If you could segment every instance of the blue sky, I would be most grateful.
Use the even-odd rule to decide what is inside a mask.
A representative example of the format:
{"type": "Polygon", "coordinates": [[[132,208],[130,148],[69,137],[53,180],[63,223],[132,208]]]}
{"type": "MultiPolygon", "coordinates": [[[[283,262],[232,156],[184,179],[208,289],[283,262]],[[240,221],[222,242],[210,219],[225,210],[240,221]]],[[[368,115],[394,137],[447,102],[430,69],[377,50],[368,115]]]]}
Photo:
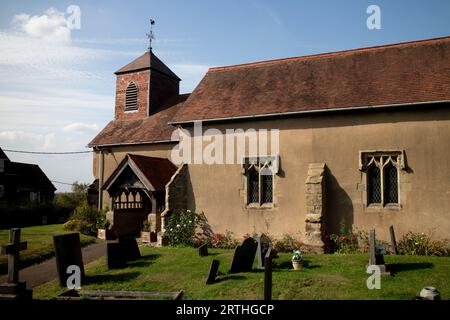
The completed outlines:
{"type": "MultiPolygon", "coordinates": [[[[149,31],[149,18],[156,19],[154,51],[182,79],[181,92],[191,92],[210,67],[341,50],[450,35],[450,1],[300,1],[259,1],[255,0],[195,1],[37,1],[9,1],[0,3],[0,146],[4,148],[37,151],[62,151],[83,150],[92,137],[113,117],[115,81],[114,71],[146,51],[148,44],[145,34],[149,31]],[[381,10],[381,30],[370,30],[365,26],[368,15],[365,11],[369,5],[378,5],[381,10]],[[68,30],[64,21],[68,18],[66,10],[72,4],[81,8],[81,29],[68,30]]],[[[52,180],[70,182],[77,181],[92,182],[92,155],[53,156],[26,155],[7,153],[11,160],[38,163],[52,180]]],[[[56,184],[59,191],[69,190],[68,186],[56,184]]]]}

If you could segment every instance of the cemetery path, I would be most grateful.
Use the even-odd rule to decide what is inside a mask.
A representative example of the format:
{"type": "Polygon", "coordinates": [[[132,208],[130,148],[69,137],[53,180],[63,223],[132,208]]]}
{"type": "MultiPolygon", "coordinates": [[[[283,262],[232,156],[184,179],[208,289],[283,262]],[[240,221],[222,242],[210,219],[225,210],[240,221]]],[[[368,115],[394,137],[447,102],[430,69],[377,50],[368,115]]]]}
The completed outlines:
{"type": "MultiPolygon", "coordinates": [[[[58,277],[56,265],[56,259],[52,258],[44,262],[23,269],[19,271],[19,281],[25,281],[28,289],[30,289],[50,281],[58,277]]],[[[82,249],[83,263],[85,264],[97,259],[105,255],[106,255],[106,243],[96,243],[83,248],[82,249]]],[[[6,282],[6,276],[0,277],[0,282],[6,282]]]]}

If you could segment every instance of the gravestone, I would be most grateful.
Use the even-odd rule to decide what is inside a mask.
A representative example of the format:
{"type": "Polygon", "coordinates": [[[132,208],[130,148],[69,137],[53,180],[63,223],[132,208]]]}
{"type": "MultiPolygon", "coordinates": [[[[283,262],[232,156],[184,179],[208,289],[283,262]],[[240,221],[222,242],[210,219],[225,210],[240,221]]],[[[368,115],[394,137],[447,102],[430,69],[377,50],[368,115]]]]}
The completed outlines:
{"type": "Polygon", "coordinates": [[[204,256],[208,256],[208,248],[207,244],[202,244],[199,248],[199,256],[203,257],[204,256]]]}
{"type": "Polygon", "coordinates": [[[264,258],[264,300],[271,300],[272,298],[272,264],[273,252],[271,247],[269,247],[264,258]]]}
{"type": "Polygon", "coordinates": [[[376,242],[375,229],[371,229],[369,235],[369,265],[376,265],[380,270],[381,275],[390,275],[390,272],[388,271],[385,263],[383,254],[377,252],[376,247],[376,242]]]}
{"type": "Polygon", "coordinates": [[[141,257],[139,249],[138,244],[135,238],[119,238],[120,250],[121,250],[125,260],[128,261],[134,261],[140,259],[141,257]]]}
{"type": "Polygon", "coordinates": [[[2,246],[0,252],[1,255],[8,255],[8,268],[7,283],[0,284],[0,300],[32,300],[32,290],[26,289],[26,282],[19,282],[19,271],[20,251],[27,249],[27,242],[20,242],[20,238],[21,230],[17,228],[10,229],[10,243],[2,246]]]}
{"type": "Polygon", "coordinates": [[[107,264],[109,269],[119,268],[123,268],[127,266],[127,261],[135,261],[141,257],[139,249],[137,242],[135,238],[122,238],[112,241],[107,241],[107,264]]]}
{"type": "Polygon", "coordinates": [[[67,273],[67,268],[72,265],[76,265],[80,268],[81,284],[82,284],[85,276],[84,267],[81,250],[81,246],[79,233],[70,233],[72,234],[67,234],[55,236],[53,238],[58,276],[60,285],[62,287],[66,287],[67,283],[67,278],[72,275],[67,273]]]}
{"type": "Polygon", "coordinates": [[[215,278],[216,278],[219,267],[220,262],[217,260],[212,260],[208,274],[208,275],[205,282],[207,283],[205,284],[211,284],[215,282],[215,278]]]}
{"type": "Polygon", "coordinates": [[[252,270],[254,260],[257,248],[257,244],[255,240],[251,237],[244,239],[241,245],[238,245],[235,250],[231,266],[230,273],[247,272],[252,270]]]}
{"type": "Polygon", "coordinates": [[[262,234],[257,237],[257,244],[258,242],[257,248],[258,268],[258,269],[263,270],[264,268],[265,257],[267,252],[272,246],[270,239],[264,234],[262,234]]]}
{"type": "Polygon", "coordinates": [[[107,244],[107,263],[108,269],[123,268],[127,266],[125,258],[122,254],[122,252],[121,247],[118,241],[108,241],[107,244]]]}
{"type": "Polygon", "coordinates": [[[395,236],[393,224],[392,226],[391,224],[390,229],[390,234],[391,242],[391,246],[394,252],[394,254],[398,254],[398,250],[395,236]]]}

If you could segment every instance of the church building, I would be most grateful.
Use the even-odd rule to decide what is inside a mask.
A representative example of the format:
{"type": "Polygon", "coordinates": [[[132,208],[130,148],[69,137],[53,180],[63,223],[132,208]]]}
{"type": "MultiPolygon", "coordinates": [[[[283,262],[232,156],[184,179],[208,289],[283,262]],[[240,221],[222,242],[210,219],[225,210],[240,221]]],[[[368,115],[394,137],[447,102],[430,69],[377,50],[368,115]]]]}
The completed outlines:
{"type": "Polygon", "coordinates": [[[277,237],[289,234],[310,245],[322,248],[326,235],[338,232],[341,222],[353,230],[368,230],[375,226],[379,238],[388,240],[390,225],[394,226],[398,237],[409,231],[430,233],[434,238],[447,238],[450,230],[450,37],[425,40],[229,66],[211,68],[191,94],[180,94],[179,85],[182,75],[176,75],[150,50],[116,72],[115,117],[88,145],[94,150],[93,173],[98,182],[100,206],[111,211],[112,228],[117,236],[139,234],[143,221],[149,219],[153,232],[163,238],[165,221],[174,211],[186,209],[204,213],[214,233],[231,231],[239,238],[248,233],[265,233],[277,237]],[[246,146],[244,154],[238,150],[238,139],[246,146]],[[197,158],[212,153],[214,161],[197,158]],[[250,146],[252,136],[257,139],[257,149],[250,146]],[[221,140],[212,149],[209,143],[221,140]],[[223,151],[224,161],[216,156],[223,151]],[[182,162],[178,155],[183,146],[182,162]]]}

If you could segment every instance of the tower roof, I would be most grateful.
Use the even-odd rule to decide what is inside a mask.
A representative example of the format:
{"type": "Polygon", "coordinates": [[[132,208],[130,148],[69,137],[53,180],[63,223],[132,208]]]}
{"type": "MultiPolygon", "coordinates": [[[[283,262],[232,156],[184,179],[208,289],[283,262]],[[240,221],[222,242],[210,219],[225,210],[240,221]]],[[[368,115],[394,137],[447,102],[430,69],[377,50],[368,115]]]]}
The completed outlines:
{"type": "Polygon", "coordinates": [[[128,64],[115,72],[116,75],[126,73],[150,69],[153,70],[180,81],[181,79],[162,62],[151,50],[150,50],[145,53],[128,64]]]}

